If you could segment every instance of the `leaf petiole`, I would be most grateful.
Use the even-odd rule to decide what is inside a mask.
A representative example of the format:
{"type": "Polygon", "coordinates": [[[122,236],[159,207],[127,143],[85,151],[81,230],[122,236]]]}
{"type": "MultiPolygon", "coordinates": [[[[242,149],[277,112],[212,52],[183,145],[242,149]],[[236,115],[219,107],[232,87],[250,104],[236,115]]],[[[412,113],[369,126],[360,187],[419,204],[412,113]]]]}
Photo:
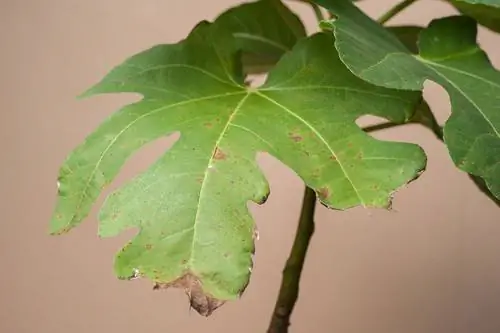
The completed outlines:
{"type": "Polygon", "coordinates": [[[403,0],[403,1],[397,4],[391,8],[385,13],[377,20],[382,25],[394,17],[402,11],[412,4],[418,0],[403,0]]]}

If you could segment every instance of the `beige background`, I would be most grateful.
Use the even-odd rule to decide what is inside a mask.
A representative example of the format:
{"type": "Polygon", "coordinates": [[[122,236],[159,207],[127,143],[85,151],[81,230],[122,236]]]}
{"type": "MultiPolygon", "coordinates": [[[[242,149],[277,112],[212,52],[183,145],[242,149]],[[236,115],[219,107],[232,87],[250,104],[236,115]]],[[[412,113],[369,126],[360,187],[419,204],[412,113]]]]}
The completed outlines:
{"type": "MultiPolygon", "coordinates": [[[[2,153],[0,168],[0,218],[2,225],[0,237],[0,333],[27,333],[192,332],[196,331],[256,333],[265,331],[279,286],[281,270],[293,239],[302,191],[301,181],[290,171],[270,156],[261,156],[261,164],[272,185],[272,195],[265,206],[253,209],[261,234],[253,277],[243,299],[224,306],[207,320],[190,311],[182,291],[153,292],[149,283],[143,281],[123,282],[116,280],[112,270],[113,255],[132,233],[101,241],[96,235],[96,208],[85,223],[65,237],[48,237],[47,227],[55,200],[57,171],[66,154],[109,114],[130,99],[108,95],[78,102],[74,97],[128,56],[154,44],[178,41],[200,20],[213,18],[228,6],[236,4],[234,0],[201,1],[145,0],[0,0],[0,146],[2,153]]],[[[317,213],[317,229],[306,266],[291,332],[388,333],[500,333],[500,222],[497,208],[478,192],[466,176],[454,168],[443,146],[426,130],[415,126],[376,134],[379,138],[404,140],[421,144],[429,154],[428,170],[415,182],[397,194],[392,212],[357,209],[347,212],[336,212],[320,207],[317,213]]],[[[443,2],[422,0],[396,21],[427,24],[433,17],[454,13],[443,2]]],[[[168,140],[148,147],[131,160],[113,187],[145,167],[168,146],[168,140]]],[[[426,92],[441,122],[449,115],[448,99],[441,89],[430,84],[426,92]]],[[[480,40],[496,65],[500,66],[500,37],[481,30],[480,40]]],[[[376,17],[390,6],[391,1],[367,0],[361,6],[376,17]]],[[[293,3],[292,7],[302,14],[311,32],[316,27],[309,7],[293,3]]]]}

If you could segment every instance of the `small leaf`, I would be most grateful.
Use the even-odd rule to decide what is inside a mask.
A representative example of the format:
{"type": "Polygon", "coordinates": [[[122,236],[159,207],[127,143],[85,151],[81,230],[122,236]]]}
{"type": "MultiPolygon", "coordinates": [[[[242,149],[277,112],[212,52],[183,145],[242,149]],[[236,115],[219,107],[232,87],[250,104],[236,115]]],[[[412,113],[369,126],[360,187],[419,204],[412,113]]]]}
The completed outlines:
{"type": "Polygon", "coordinates": [[[318,4],[322,4],[337,15],[338,19],[333,22],[336,45],[342,60],[353,73],[371,83],[390,88],[422,91],[424,80],[431,80],[443,86],[451,97],[452,114],[444,126],[444,140],[454,163],[462,170],[484,179],[488,188],[496,198],[500,198],[500,74],[491,64],[486,54],[476,43],[477,26],[474,20],[465,16],[453,16],[432,21],[428,27],[420,33],[419,45],[420,55],[414,55],[389,31],[367,16],[348,0],[317,0],[318,4]]]}
{"type": "Polygon", "coordinates": [[[322,203],[329,207],[343,209],[355,206],[389,207],[393,192],[418,176],[425,168],[426,158],[421,148],[414,144],[378,141],[356,126],[356,119],[367,114],[383,117],[395,122],[406,122],[413,116],[415,103],[420,97],[420,93],[391,90],[366,83],[350,73],[337,56],[332,34],[323,33],[301,40],[290,53],[286,54],[269,74],[266,83],[258,89],[246,87],[232,34],[216,24],[202,22],[179,44],[160,45],[133,56],[114,69],[84,95],[117,92],[137,92],[143,95],[142,100],[123,108],[109,118],[77,148],[70,155],[61,169],[59,180],[61,188],[51,226],[53,234],[64,232],[81,223],[104,187],[111,183],[127,159],[139,148],[149,142],[179,131],[180,139],[148,169],[108,196],[101,210],[99,232],[104,237],[113,236],[128,228],[139,228],[139,234],[116,255],[115,270],[120,278],[145,277],[154,281],[158,287],[185,288],[194,309],[207,316],[226,301],[238,298],[248,283],[253,262],[255,226],[247,207],[248,200],[262,205],[269,195],[269,187],[256,162],[257,152],[268,152],[290,167],[317,193],[322,203]]]}
{"type": "Polygon", "coordinates": [[[279,0],[260,0],[255,2],[245,3],[230,9],[223,13],[216,19],[216,23],[221,26],[226,30],[232,32],[238,46],[243,52],[242,59],[245,72],[249,74],[254,74],[266,72],[273,66],[274,66],[284,53],[292,49],[298,40],[306,36],[305,28],[299,17],[279,0]]]}
{"type": "MultiPolygon", "coordinates": [[[[500,32],[500,6],[492,7],[488,5],[480,4],[472,4],[464,1],[456,0],[448,0],[448,2],[454,6],[459,12],[465,15],[469,16],[473,18],[480,24],[488,28],[493,31],[500,32]]],[[[500,4],[500,0],[498,3],[500,4]]]]}

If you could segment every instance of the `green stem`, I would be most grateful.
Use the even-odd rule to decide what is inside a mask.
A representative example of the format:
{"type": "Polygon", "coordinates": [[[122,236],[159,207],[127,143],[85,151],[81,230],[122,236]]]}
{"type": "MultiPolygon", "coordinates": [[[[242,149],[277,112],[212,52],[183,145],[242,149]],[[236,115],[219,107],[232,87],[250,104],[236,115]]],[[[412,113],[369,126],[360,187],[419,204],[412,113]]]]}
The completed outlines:
{"type": "Polygon", "coordinates": [[[297,230],[291,252],[283,271],[283,276],[278,297],[267,333],[283,333],[288,332],[288,328],[290,324],[290,317],[298,297],[299,289],[299,283],[306,255],[311,238],[314,231],[314,215],[316,204],[316,194],[311,188],[307,187],[305,189],[301,212],[297,230]]]}
{"type": "Polygon", "coordinates": [[[366,132],[371,132],[379,130],[387,129],[404,125],[411,124],[409,123],[403,123],[399,124],[399,123],[398,123],[387,122],[378,124],[374,125],[371,125],[364,128],[362,129],[366,132]]]}
{"type": "Polygon", "coordinates": [[[308,1],[313,10],[317,21],[320,22],[324,20],[325,19],[323,14],[319,6],[313,2],[312,1],[308,1]]]}
{"type": "Polygon", "coordinates": [[[385,23],[405,9],[412,4],[418,0],[403,0],[403,1],[397,4],[393,7],[390,9],[378,19],[378,21],[381,25],[385,23]]]}

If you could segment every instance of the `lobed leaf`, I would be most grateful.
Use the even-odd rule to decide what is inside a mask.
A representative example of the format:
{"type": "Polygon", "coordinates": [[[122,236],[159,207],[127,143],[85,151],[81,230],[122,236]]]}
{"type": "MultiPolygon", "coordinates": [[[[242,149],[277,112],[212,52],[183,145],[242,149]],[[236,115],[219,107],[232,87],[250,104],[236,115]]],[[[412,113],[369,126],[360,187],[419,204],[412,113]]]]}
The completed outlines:
{"type": "Polygon", "coordinates": [[[450,96],[452,107],[452,114],[444,126],[444,139],[452,159],[459,169],[482,178],[495,198],[500,198],[500,74],[491,64],[486,54],[476,43],[477,26],[474,20],[465,16],[453,16],[432,21],[429,26],[420,33],[419,44],[420,55],[414,55],[389,31],[367,16],[348,0],[316,0],[339,18],[331,22],[336,38],[335,44],[342,60],[353,73],[371,83],[390,88],[421,91],[425,80],[431,80],[443,86],[450,96]]]}
{"type": "Polygon", "coordinates": [[[154,47],[125,60],[83,96],[106,93],[135,92],[143,95],[143,99],[116,112],[70,154],[61,169],[59,179],[60,187],[56,210],[50,226],[55,235],[77,226],[86,216],[102,189],[111,183],[127,159],[142,145],[180,131],[180,139],[149,168],[108,196],[100,212],[99,234],[104,237],[116,235],[126,229],[139,228],[137,236],[120,251],[115,260],[115,271],[120,278],[145,277],[154,281],[157,287],[177,287],[186,289],[192,306],[200,313],[208,316],[226,301],[238,298],[248,284],[254,250],[254,222],[247,207],[248,201],[263,204],[270,193],[268,185],[256,162],[257,152],[268,152],[293,169],[318,195],[322,203],[331,208],[344,209],[358,205],[388,208],[394,191],[417,177],[426,166],[426,158],[421,148],[414,144],[376,140],[356,126],[356,118],[368,114],[384,117],[397,123],[412,119],[419,93],[399,91],[372,85],[354,76],[340,61],[331,34],[320,33],[301,40],[271,71],[265,84],[258,89],[246,87],[233,35],[220,25],[202,22],[182,42],[154,47]]]}

